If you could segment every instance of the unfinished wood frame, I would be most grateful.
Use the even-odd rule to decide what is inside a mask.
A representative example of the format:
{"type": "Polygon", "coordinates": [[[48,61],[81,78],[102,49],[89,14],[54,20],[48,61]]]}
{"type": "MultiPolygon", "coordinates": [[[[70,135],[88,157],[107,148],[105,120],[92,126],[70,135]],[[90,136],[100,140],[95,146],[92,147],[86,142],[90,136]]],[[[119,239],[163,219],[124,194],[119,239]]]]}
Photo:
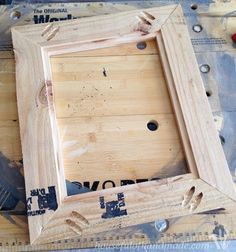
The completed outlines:
{"type": "Polygon", "coordinates": [[[31,244],[44,243],[85,234],[90,234],[147,222],[157,219],[182,216],[223,207],[233,208],[236,198],[235,189],[214,123],[190,40],[187,28],[180,5],[171,5],[166,7],[137,10],[116,14],[55,23],[16,27],[12,29],[13,42],[16,61],[16,76],[18,108],[24,163],[29,229],[31,244]],[[119,187],[67,197],[59,134],[55,114],[52,77],[49,56],[72,52],[76,52],[116,46],[124,43],[145,41],[154,38],[156,39],[171,99],[174,109],[190,173],[164,179],[119,187]]]}

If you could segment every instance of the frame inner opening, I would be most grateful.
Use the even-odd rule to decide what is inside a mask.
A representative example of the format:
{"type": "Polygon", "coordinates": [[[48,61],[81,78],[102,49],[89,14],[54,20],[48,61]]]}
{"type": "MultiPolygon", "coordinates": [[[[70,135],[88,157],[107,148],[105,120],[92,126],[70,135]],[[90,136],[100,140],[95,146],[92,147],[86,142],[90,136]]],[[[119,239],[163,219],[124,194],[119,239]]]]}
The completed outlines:
{"type": "Polygon", "coordinates": [[[155,40],[136,43],[132,43],[109,48],[61,55],[51,57],[52,76],[55,100],[55,105],[61,140],[65,173],[66,179],[74,184],[78,188],[83,188],[82,192],[101,190],[113,187],[169,177],[188,173],[187,165],[173,109],[171,103],[160,59],[155,40]]]}

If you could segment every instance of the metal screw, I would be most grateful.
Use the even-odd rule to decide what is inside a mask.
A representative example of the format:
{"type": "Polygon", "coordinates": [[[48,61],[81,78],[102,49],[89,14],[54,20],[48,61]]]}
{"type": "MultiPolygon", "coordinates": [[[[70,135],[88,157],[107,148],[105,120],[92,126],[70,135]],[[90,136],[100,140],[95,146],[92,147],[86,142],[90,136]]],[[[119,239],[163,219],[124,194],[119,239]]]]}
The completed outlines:
{"type": "Polygon", "coordinates": [[[155,223],[155,229],[160,233],[164,232],[169,228],[169,224],[168,220],[164,219],[159,219],[161,220],[156,220],[155,223]]]}
{"type": "Polygon", "coordinates": [[[147,45],[146,42],[138,42],[140,43],[136,43],[138,44],[136,45],[138,49],[143,50],[145,49],[147,45]]]}
{"type": "Polygon", "coordinates": [[[199,33],[203,30],[203,28],[200,24],[196,24],[192,26],[194,27],[192,28],[194,32],[199,33]]]}
{"type": "Polygon", "coordinates": [[[207,64],[202,64],[200,67],[200,71],[203,73],[208,73],[210,70],[210,66],[207,64]]]}

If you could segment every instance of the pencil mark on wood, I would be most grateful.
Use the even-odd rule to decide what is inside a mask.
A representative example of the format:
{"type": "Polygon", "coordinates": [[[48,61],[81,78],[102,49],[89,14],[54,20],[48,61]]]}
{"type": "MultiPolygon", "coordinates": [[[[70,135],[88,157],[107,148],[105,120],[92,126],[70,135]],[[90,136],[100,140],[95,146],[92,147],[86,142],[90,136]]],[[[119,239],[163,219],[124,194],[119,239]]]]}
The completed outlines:
{"type": "Polygon", "coordinates": [[[147,19],[142,16],[137,16],[137,18],[140,22],[149,26],[153,25],[147,20],[147,19]]]}
{"type": "Polygon", "coordinates": [[[156,19],[153,15],[146,11],[142,11],[142,13],[141,11],[142,15],[146,17],[147,19],[151,20],[155,20],[156,19]]]}

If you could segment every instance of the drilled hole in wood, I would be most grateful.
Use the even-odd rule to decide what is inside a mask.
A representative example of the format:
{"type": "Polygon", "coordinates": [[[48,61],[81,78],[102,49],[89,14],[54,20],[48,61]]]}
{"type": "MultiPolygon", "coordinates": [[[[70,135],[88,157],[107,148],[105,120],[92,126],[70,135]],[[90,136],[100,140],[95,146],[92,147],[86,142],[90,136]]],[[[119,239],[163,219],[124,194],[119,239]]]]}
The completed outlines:
{"type": "Polygon", "coordinates": [[[81,222],[86,225],[89,225],[89,223],[87,219],[76,211],[72,211],[72,215],[71,213],[72,217],[76,218],[81,222]]]}
{"type": "Polygon", "coordinates": [[[147,128],[151,131],[156,131],[158,129],[159,125],[157,121],[153,120],[149,121],[147,124],[147,128]]]}
{"type": "Polygon", "coordinates": [[[140,50],[144,50],[147,46],[146,42],[140,42],[138,43],[137,43],[136,47],[140,50]]]}
{"type": "Polygon", "coordinates": [[[147,19],[142,16],[137,16],[137,17],[139,20],[140,21],[144,24],[152,26],[151,25],[151,24],[147,19]]]}
{"type": "Polygon", "coordinates": [[[155,20],[155,17],[149,13],[145,11],[142,11],[143,15],[145,16],[151,20],[155,20]]]}
{"type": "Polygon", "coordinates": [[[47,37],[47,41],[51,40],[54,36],[55,38],[55,36],[59,30],[59,27],[56,27],[56,29],[55,27],[47,37]]]}
{"type": "Polygon", "coordinates": [[[202,199],[203,195],[202,191],[200,194],[195,197],[198,198],[200,201],[202,199]]]}
{"type": "Polygon", "coordinates": [[[194,186],[190,188],[190,190],[185,193],[182,203],[183,208],[184,207],[189,203],[193,196],[195,192],[195,186],[194,186]]]}
{"type": "Polygon", "coordinates": [[[81,227],[73,221],[70,219],[66,219],[65,222],[71,229],[72,230],[79,235],[81,235],[82,231],[81,227]]]}
{"type": "Polygon", "coordinates": [[[191,7],[192,10],[196,10],[198,7],[198,5],[196,4],[192,4],[191,7]]]}
{"type": "Polygon", "coordinates": [[[203,193],[202,192],[198,194],[193,200],[190,205],[190,212],[193,212],[199,205],[203,197],[203,193]]]}
{"type": "Polygon", "coordinates": [[[53,23],[51,23],[47,25],[43,30],[41,34],[41,36],[43,36],[50,31],[53,26],[53,23]]]}
{"type": "Polygon", "coordinates": [[[10,15],[10,16],[12,20],[16,20],[20,19],[21,15],[21,12],[17,11],[13,11],[10,15]]]}
{"type": "Polygon", "coordinates": [[[66,225],[67,224],[71,226],[74,226],[75,222],[69,219],[66,219],[65,223],[66,221],[66,225]]]}
{"type": "Polygon", "coordinates": [[[206,91],[207,98],[208,96],[209,98],[212,94],[212,92],[210,91],[206,91]]]}

